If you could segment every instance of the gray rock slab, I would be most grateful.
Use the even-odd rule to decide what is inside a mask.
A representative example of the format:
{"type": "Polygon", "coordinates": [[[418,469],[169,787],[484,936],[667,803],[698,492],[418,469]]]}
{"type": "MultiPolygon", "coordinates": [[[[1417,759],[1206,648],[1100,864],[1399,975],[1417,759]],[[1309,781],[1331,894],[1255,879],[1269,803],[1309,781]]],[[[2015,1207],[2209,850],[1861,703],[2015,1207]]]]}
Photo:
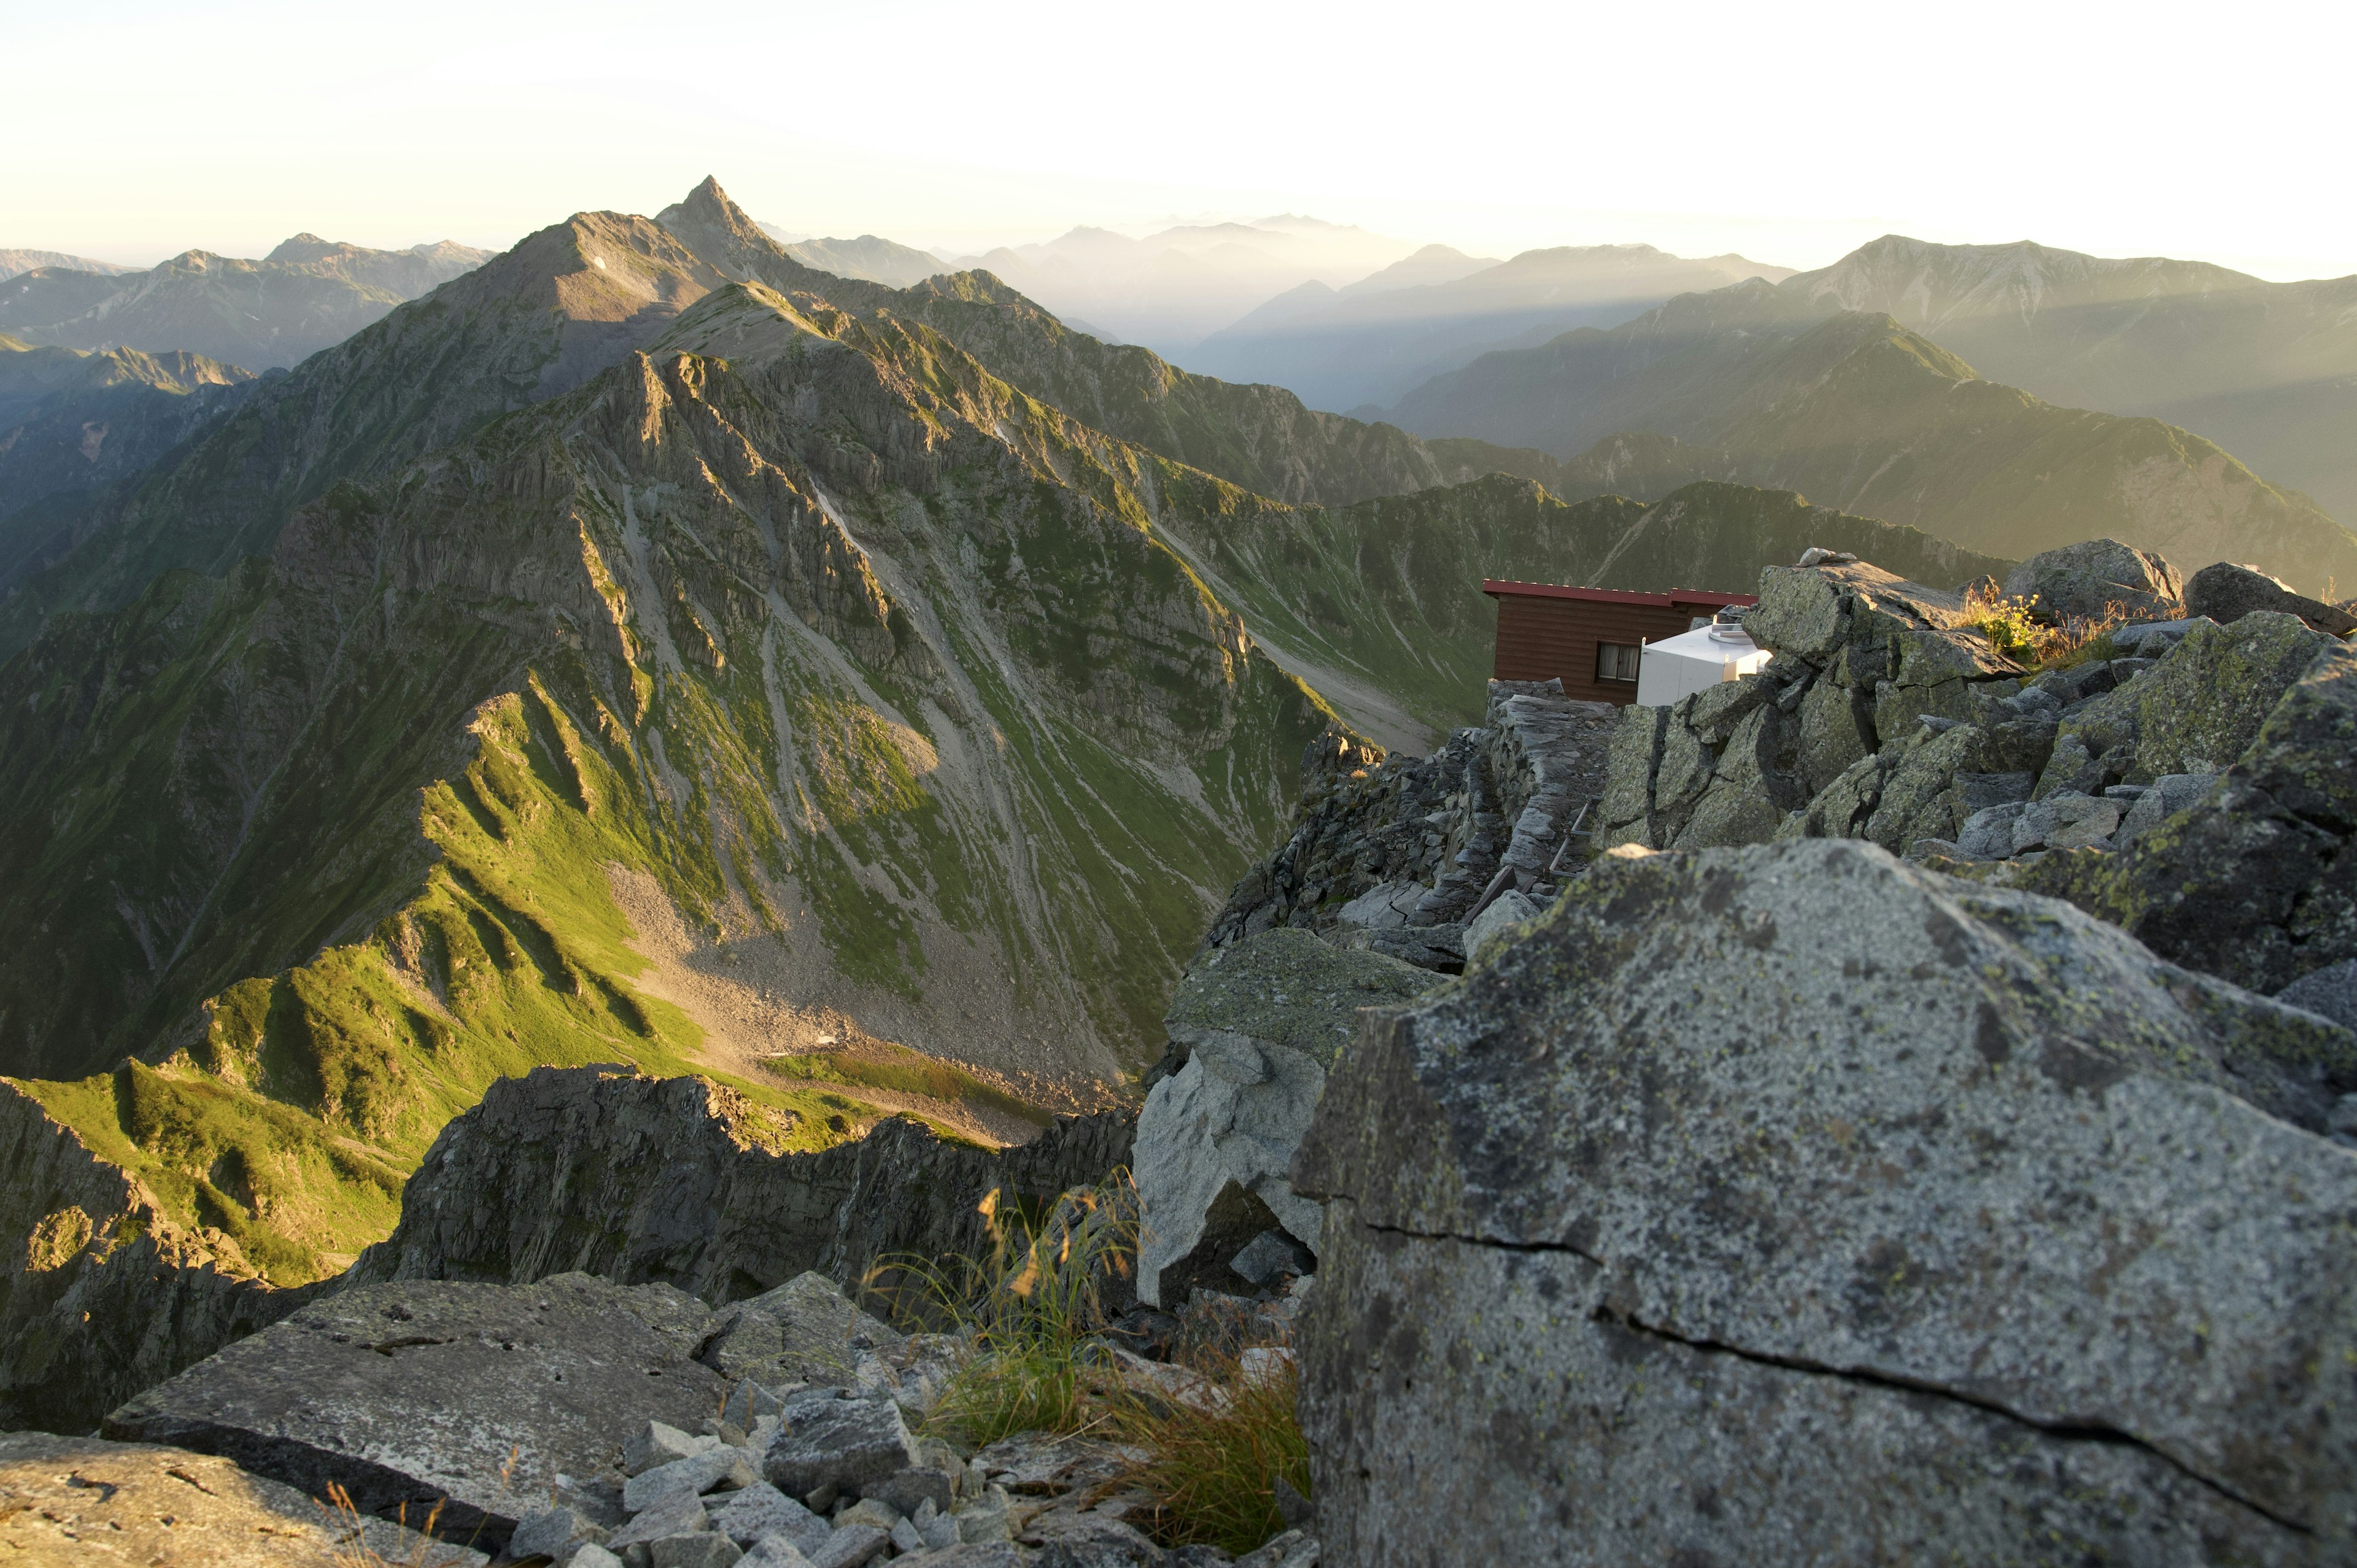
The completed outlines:
{"type": "Polygon", "coordinates": [[[1188,1256],[1204,1238],[1206,1217],[1231,1183],[1257,1197],[1286,1230],[1314,1249],[1320,1212],[1317,1205],[1294,1195],[1286,1177],[1291,1155],[1325,1082],[1326,1066],[1354,1030],[1357,1010],[1418,997],[1447,983],[1441,975],[1369,951],[1336,948],[1307,931],[1278,929],[1206,953],[1182,977],[1165,1025],[1171,1039],[1189,1048],[1185,1065],[1152,1088],[1139,1119],[1132,1165],[1141,1214],[1137,1287],[1140,1300],[1159,1306],[1163,1273],[1188,1256]]]}
{"type": "Polygon", "coordinates": [[[2115,607],[2136,620],[2177,616],[2184,607],[2184,585],[2177,569],[2161,555],[2107,538],[2075,542],[2031,556],[2008,573],[2002,590],[2007,597],[2033,599],[2032,615],[2050,624],[2072,618],[2099,618],[2115,607]]]}
{"type": "Polygon", "coordinates": [[[611,1533],[604,1544],[611,1551],[621,1552],[631,1547],[647,1545],[656,1540],[710,1530],[709,1513],[701,1498],[677,1494],[645,1510],[611,1533]]]}
{"type": "Polygon", "coordinates": [[[1440,983],[1435,975],[1372,952],[1338,948],[1304,930],[1283,928],[1206,953],[1190,965],[1175,993],[1164,1024],[1173,1042],[1190,1047],[1199,1035],[1238,1036],[1306,1055],[1323,1069],[1353,1036],[1355,1009],[1413,998],[1440,983]]]}
{"type": "Polygon", "coordinates": [[[431,1540],[386,1520],[339,1520],[309,1496],[278,1482],[247,1473],[224,1458],[175,1447],[17,1431],[0,1435],[0,1561],[36,1565],[160,1564],[178,1568],[314,1568],[362,1557],[425,1568],[478,1568],[489,1560],[482,1552],[431,1540]]]}
{"type": "MultiPolygon", "coordinates": [[[[1523,1250],[1563,1249],[1600,1267],[1614,1311],[1663,1337],[1947,1396],[2039,1428],[2109,1432],[2341,1552],[2357,1537],[2357,1163],[2322,1136],[2337,1094],[2357,1084],[2357,1036],[2156,958],[2120,932],[2063,904],[1913,869],[1857,842],[1798,841],[1767,847],[1601,861],[1497,964],[1421,1009],[1374,1016],[1330,1084],[1293,1172],[1304,1192],[1352,1202],[1364,1228],[1523,1250]]],[[[1322,1269],[1309,1316],[1363,1316],[1371,1305],[1322,1269]]],[[[1355,1419],[1405,1429],[1413,1419],[1377,1402],[1355,1419]]],[[[1341,1374],[1310,1356],[1304,1373],[1330,1390],[1341,1374]]]]}
{"type": "Polygon", "coordinates": [[[194,1447],[317,1496],[333,1481],[347,1487],[363,1512],[384,1515],[405,1504],[414,1518],[446,1498],[440,1533],[503,1546],[521,1518],[544,1506],[558,1476],[590,1477],[616,1463],[619,1434],[649,1417],[692,1427],[719,1407],[726,1383],[692,1358],[711,1316],[701,1303],[665,1284],[622,1287],[585,1275],[561,1275],[526,1287],[425,1281],[352,1287],[322,1299],[121,1406],[105,1419],[108,1436],[194,1447]]]}
{"type": "Polygon", "coordinates": [[[713,1528],[748,1549],[767,1538],[783,1537],[805,1552],[814,1549],[832,1530],[829,1523],[767,1481],[758,1481],[744,1488],[712,1499],[706,1508],[713,1528]]]}
{"type": "Polygon", "coordinates": [[[831,1279],[814,1272],[806,1272],[773,1289],[721,1309],[715,1316],[716,1335],[702,1355],[706,1362],[730,1380],[748,1379],[772,1387],[788,1382],[846,1382],[862,1352],[897,1343],[903,1336],[853,1304],[831,1279]]]}
{"type": "Polygon", "coordinates": [[[2319,1015],[2352,1030],[2357,1030],[2357,960],[2348,960],[2309,972],[2276,994],[2276,1001],[2319,1015]]]}
{"type": "Polygon", "coordinates": [[[719,1489],[735,1490],[752,1484],[758,1479],[743,1450],[724,1445],[640,1473],[627,1481],[623,1492],[624,1509],[634,1514],[678,1496],[698,1496],[719,1489]]]}
{"type": "Polygon", "coordinates": [[[725,1537],[709,1531],[662,1538],[647,1544],[651,1568],[730,1568],[742,1558],[740,1548],[725,1537]]]}
{"type": "Polygon", "coordinates": [[[816,1552],[808,1554],[813,1568],[857,1568],[882,1554],[889,1544],[889,1531],[870,1525],[854,1524],[834,1531],[816,1552]]]}
{"type": "Polygon", "coordinates": [[[759,1541],[747,1550],[746,1555],[740,1561],[740,1568],[811,1568],[811,1560],[794,1541],[782,1535],[776,1535],[759,1541]]]}
{"type": "Polygon", "coordinates": [[[787,1428],[774,1440],[763,1459],[764,1477],[789,1496],[804,1497],[824,1484],[850,1492],[918,1465],[921,1457],[898,1408],[891,1401],[838,1400],[793,1406],[787,1428]]]}
{"type": "Polygon", "coordinates": [[[543,1509],[522,1520],[511,1536],[507,1548],[510,1556],[521,1558],[542,1554],[560,1563],[566,1561],[582,1543],[604,1543],[609,1533],[589,1517],[567,1506],[543,1509]]]}

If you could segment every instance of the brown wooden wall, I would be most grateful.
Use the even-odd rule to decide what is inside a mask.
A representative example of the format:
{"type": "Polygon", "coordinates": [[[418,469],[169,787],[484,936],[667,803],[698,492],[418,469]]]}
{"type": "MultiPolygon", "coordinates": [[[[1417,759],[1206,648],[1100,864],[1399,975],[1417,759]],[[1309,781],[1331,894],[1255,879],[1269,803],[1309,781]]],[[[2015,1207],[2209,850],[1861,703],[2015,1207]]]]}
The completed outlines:
{"type": "Polygon", "coordinates": [[[1598,645],[1605,643],[1632,644],[1658,640],[1687,631],[1697,616],[1707,616],[1708,608],[1501,595],[1499,598],[1493,678],[1512,680],[1561,679],[1567,697],[1626,705],[1636,700],[1636,682],[1598,682],[1595,677],[1598,645]]]}

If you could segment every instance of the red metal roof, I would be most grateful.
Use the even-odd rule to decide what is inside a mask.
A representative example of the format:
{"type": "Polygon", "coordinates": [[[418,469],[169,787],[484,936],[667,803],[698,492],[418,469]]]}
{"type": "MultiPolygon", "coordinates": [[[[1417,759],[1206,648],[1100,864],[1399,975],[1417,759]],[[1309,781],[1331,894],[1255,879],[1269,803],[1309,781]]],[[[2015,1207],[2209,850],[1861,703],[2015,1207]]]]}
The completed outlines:
{"type": "Polygon", "coordinates": [[[1482,589],[1485,595],[1569,599],[1669,607],[1689,606],[1756,606],[1758,596],[1685,589],[1656,593],[1609,590],[1500,580],[1485,580],[1482,589]]]}

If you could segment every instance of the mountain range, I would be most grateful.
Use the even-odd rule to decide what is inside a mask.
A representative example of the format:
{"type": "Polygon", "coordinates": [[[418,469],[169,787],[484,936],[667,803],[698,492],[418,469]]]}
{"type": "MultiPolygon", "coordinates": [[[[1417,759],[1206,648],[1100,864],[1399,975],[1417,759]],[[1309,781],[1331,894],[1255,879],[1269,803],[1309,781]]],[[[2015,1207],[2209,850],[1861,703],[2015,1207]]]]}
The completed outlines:
{"type": "Polygon", "coordinates": [[[2247,560],[2314,593],[2357,581],[2357,540],[2306,495],[2269,483],[2216,444],[2164,422],[2057,406],[2025,391],[1988,380],[1948,349],[1878,310],[1838,311],[1798,277],[1780,285],[1759,280],[1679,298],[1611,329],[1578,328],[1535,349],[1494,352],[1417,389],[1391,411],[1399,424],[1431,435],[1467,437],[1595,466],[1597,445],[1643,434],[1644,463],[1620,470],[1639,494],[1705,477],[1799,490],[1827,505],[1919,526],[1969,548],[2017,558],[2070,538],[2112,535],[2181,560],[2247,560]]]}
{"type": "Polygon", "coordinates": [[[299,233],[259,261],[229,258],[193,249],[143,273],[43,264],[0,284],[0,331],[30,344],[92,349],[127,348],[151,352],[188,351],[256,371],[293,365],[486,260],[489,253],[447,242],[394,252],[371,250],[299,233]]]}
{"type": "Polygon", "coordinates": [[[1936,245],[1892,234],[1868,244],[1827,268],[1785,279],[1783,290],[1821,308],[1881,311],[1931,338],[1992,377],[2057,403],[2155,417],[2208,437],[2276,482],[2306,492],[2337,518],[2357,521],[2357,278],[2271,283],[2212,264],[2159,258],[2104,259],[2027,242],[1991,246],[1936,245]]]}
{"type": "Polygon", "coordinates": [[[37,269],[56,268],[107,275],[116,275],[141,270],[133,267],[46,250],[0,249],[0,282],[37,269]]]}
{"type": "MultiPolygon", "coordinates": [[[[257,378],[242,369],[187,352],[155,354],[121,349],[99,352],[33,346],[0,335],[0,541],[20,540],[19,548],[38,548],[28,537],[36,527],[17,513],[136,475],[184,441],[206,430],[257,388],[257,378]]],[[[8,556],[0,542],[0,582],[7,578],[8,556]]]]}
{"type": "Polygon", "coordinates": [[[336,1270],[386,1229],[402,1176],[489,1081],[543,1062],[611,1061],[713,1074],[773,1111],[794,1147],[836,1143],[897,1109],[978,1140],[1118,1092],[1155,1054],[1170,982],[1236,875],[1282,832],[1309,743],[1348,727],[1421,747],[1477,710],[1489,658],[1483,575],[1683,586],[1698,568],[1739,583],[1812,542],[1850,546],[1946,583],[2003,566],[1910,530],[1732,485],[1569,504],[1505,476],[1448,487],[1437,457],[1400,431],[1314,413],[1274,387],[1231,387],[1075,333],[985,274],[893,290],[804,267],[707,182],[658,218],[578,213],[278,378],[113,497],[46,579],[73,584],[87,607],[19,620],[26,644],[0,668],[0,1071],[76,1146],[126,1171],[217,1267],[293,1284],[336,1270]]]}
{"type": "Polygon", "coordinates": [[[1316,406],[1367,413],[1490,349],[1529,346],[1580,326],[1613,327],[1680,294],[1714,289],[1754,277],[1781,281],[1792,271],[1728,255],[1688,260],[1645,245],[1601,245],[1527,251],[1503,263],[1481,263],[1436,246],[1342,290],[1307,282],[1211,336],[1181,356],[1191,368],[1232,381],[1275,382],[1316,406]]]}
{"type": "Polygon", "coordinates": [[[1125,339],[1178,359],[1203,338],[1287,291],[1313,282],[1335,288],[1353,283],[1414,254],[1415,246],[1363,230],[1290,214],[1242,222],[1181,223],[1136,238],[1100,228],[1081,226],[1048,242],[1000,248],[958,259],[960,268],[986,271],[1060,317],[1083,318],[1125,339]]]}
{"type": "Polygon", "coordinates": [[[780,243],[788,255],[812,268],[847,278],[882,284],[894,288],[908,287],[931,276],[958,269],[935,254],[871,234],[846,239],[795,236],[773,224],[762,222],[758,225],[764,233],[780,243]]]}

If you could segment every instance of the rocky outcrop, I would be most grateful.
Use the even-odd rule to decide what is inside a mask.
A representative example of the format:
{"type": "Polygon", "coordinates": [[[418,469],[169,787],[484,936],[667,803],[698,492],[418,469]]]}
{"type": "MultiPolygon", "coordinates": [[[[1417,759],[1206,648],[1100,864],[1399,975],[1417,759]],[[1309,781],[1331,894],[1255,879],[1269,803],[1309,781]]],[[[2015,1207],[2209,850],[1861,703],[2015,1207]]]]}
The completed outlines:
{"type": "Polygon", "coordinates": [[[1988,869],[2012,885],[2060,896],[2115,923],[2167,958],[2271,993],[2307,973],[2357,959],[2357,856],[2349,849],[2357,827],[2357,650],[2306,630],[2288,615],[2256,611],[2163,661],[2142,714],[2136,756],[2187,768],[2193,754],[2228,763],[2222,776],[2160,779],[2128,809],[2118,852],[2053,854],[1988,869]],[[2201,678],[2215,668],[2225,693],[2211,693],[2201,678]],[[2172,671],[2190,651],[2206,661],[2172,671]]]}
{"type": "Polygon", "coordinates": [[[1314,1252],[1319,1239],[1320,1208],[1291,1191],[1286,1173],[1340,1050],[1354,1031],[1357,1008],[1402,1004],[1443,984],[1441,976],[1374,952],[1337,948],[1307,930],[1275,929],[1200,954],[1180,983],[1166,1021],[1177,1069],[1153,1086],[1138,1121],[1134,1171],[1140,1208],[1137,1294],[1147,1305],[1181,1305],[1187,1287],[1198,1283],[1225,1285],[1231,1260],[1272,1224],[1314,1252]],[[1241,1235],[1214,1221],[1232,1211],[1242,1221],[1241,1235]]]}
{"type": "Polygon", "coordinates": [[[105,1419],[106,1436],[196,1448],[317,1496],[339,1484],[363,1514],[421,1520],[439,1503],[436,1534],[502,1547],[519,1520],[555,1500],[610,1520],[620,1499],[608,1478],[621,1426],[636,1416],[693,1430],[721,1408],[728,1382],[694,1358],[713,1326],[705,1305],[664,1283],[628,1287],[570,1273],[520,1288],[418,1280],[350,1288],[306,1308],[121,1406],[105,1419]]]}
{"type": "Polygon", "coordinates": [[[2357,1035],[2170,964],[2066,904],[1912,868],[1869,843],[1806,841],[1731,850],[1602,857],[1532,933],[1448,994],[1412,1012],[1376,1015],[1340,1065],[1292,1171],[1295,1188],[1328,1198],[1322,1267],[1300,1348],[1321,1531],[1336,1562],[1382,1563],[2041,1560],[2062,1540],[2075,1560],[2329,1563],[2357,1547],[2357,1396],[2341,1369],[2357,1351],[2357,1270],[2342,1240],[2357,1219],[2357,1163],[2325,1136],[2340,1095],[2357,1087],[2357,1035]]]}
{"type": "Polygon", "coordinates": [[[2269,993],[2308,970],[2357,954],[2357,901],[2340,852],[2357,818],[2329,780],[2357,768],[2345,646],[2279,610],[2244,610],[2228,625],[2199,617],[2117,626],[2083,662],[2033,673],[2008,661],[1973,625],[1960,598],[1903,582],[1862,563],[1769,570],[1748,627],[1776,656],[1766,671],[1660,709],[1629,709],[1615,737],[1602,813],[1607,842],[1684,849],[1802,837],[1864,838],[1904,855],[2064,897],[2126,929],[2168,958],[2269,993]]]}
{"type": "Polygon", "coordinates": [[[2250,566],[2221,562],[2201,569],[2186,586],[2186,609],[2191,614],[2230,623],[2255,610],[2294,615],[2319,631],[2343,638],[2357,630],[2357,617],[2344,607],[2299,595],[2281,580],[2250,566]]]}
{"type": "Polygon", "coordinates": [[[463,1280],[522,1283],[574,1271],[628,1283],[663,1282],[717,1305],[763,1292],[809,1270],[852,1287],[887,1253],[979,1254],[987,1243],[978,1200],[996,1188],[1011,1197],[1045,1198],[1095,1182],[1129,1160],[1133,1122],[1121,1112],[1063,1119],[1031,1143],[1000,1152],[945,1143],[918,1122],[888,1119],[863,1139],[814,1154],[772,1154],[750,1134],[748,1107],[731,1091],[701,1079],[658,1079],[591,1069],[537,1069],[524,1078],[500,1080],[439,1136],[405,1189],[402,1220],[391,1238],[366,1251],[350,1272],[354,1282],[463,1280]]]}
{"type": "Polygon", "coordinates": [[[1305,793],[1294,831],[1284,844],[1238,883],[1205,938],[1207,947],[1221,947],[1278,926],[1300,929],[1448,972],[1463,967],[1462,924],[1491,897],[1509,887],[1549,896],[1587,853],[1583,813],[1603,790],[1607,753],[1619,712],[1606,704],[1566,699],[1559,682],[1490,682],[1484,726],[1458,730],[1431,757],[1384,758],[1372,748],[1329,741],[1304,762],[1305,793]]]}
{"type": "Polygon", "coordinates": [[[424,1537],[390,1520],[341,1516],[295,1487],[247,1473],[225,1459],[175,1447],[22,1432],[0,1436],[0,1558],[29,1564],[108,1563],[167,1563],[193,1568],[317,1568],[328,1563],[384,1563],[420,1568],[476,1568],[489,1560],[483,1552],[424,1537]]]}
{"type": "Polygon", "coordinates": [[[171,1222],[145,1187],[91,1152],[78,1136],[12,1084],[0,1084],[0,1236],[20,1238],[21,1254],[0,1264],[0,1428],[38,1428],[67,1434],[89,1433],[106,1408],[295,1310],[324,1287],[274,1291],[256,1277],[236,1240],[217,1229],[189,1229],[171,1222]]]}

